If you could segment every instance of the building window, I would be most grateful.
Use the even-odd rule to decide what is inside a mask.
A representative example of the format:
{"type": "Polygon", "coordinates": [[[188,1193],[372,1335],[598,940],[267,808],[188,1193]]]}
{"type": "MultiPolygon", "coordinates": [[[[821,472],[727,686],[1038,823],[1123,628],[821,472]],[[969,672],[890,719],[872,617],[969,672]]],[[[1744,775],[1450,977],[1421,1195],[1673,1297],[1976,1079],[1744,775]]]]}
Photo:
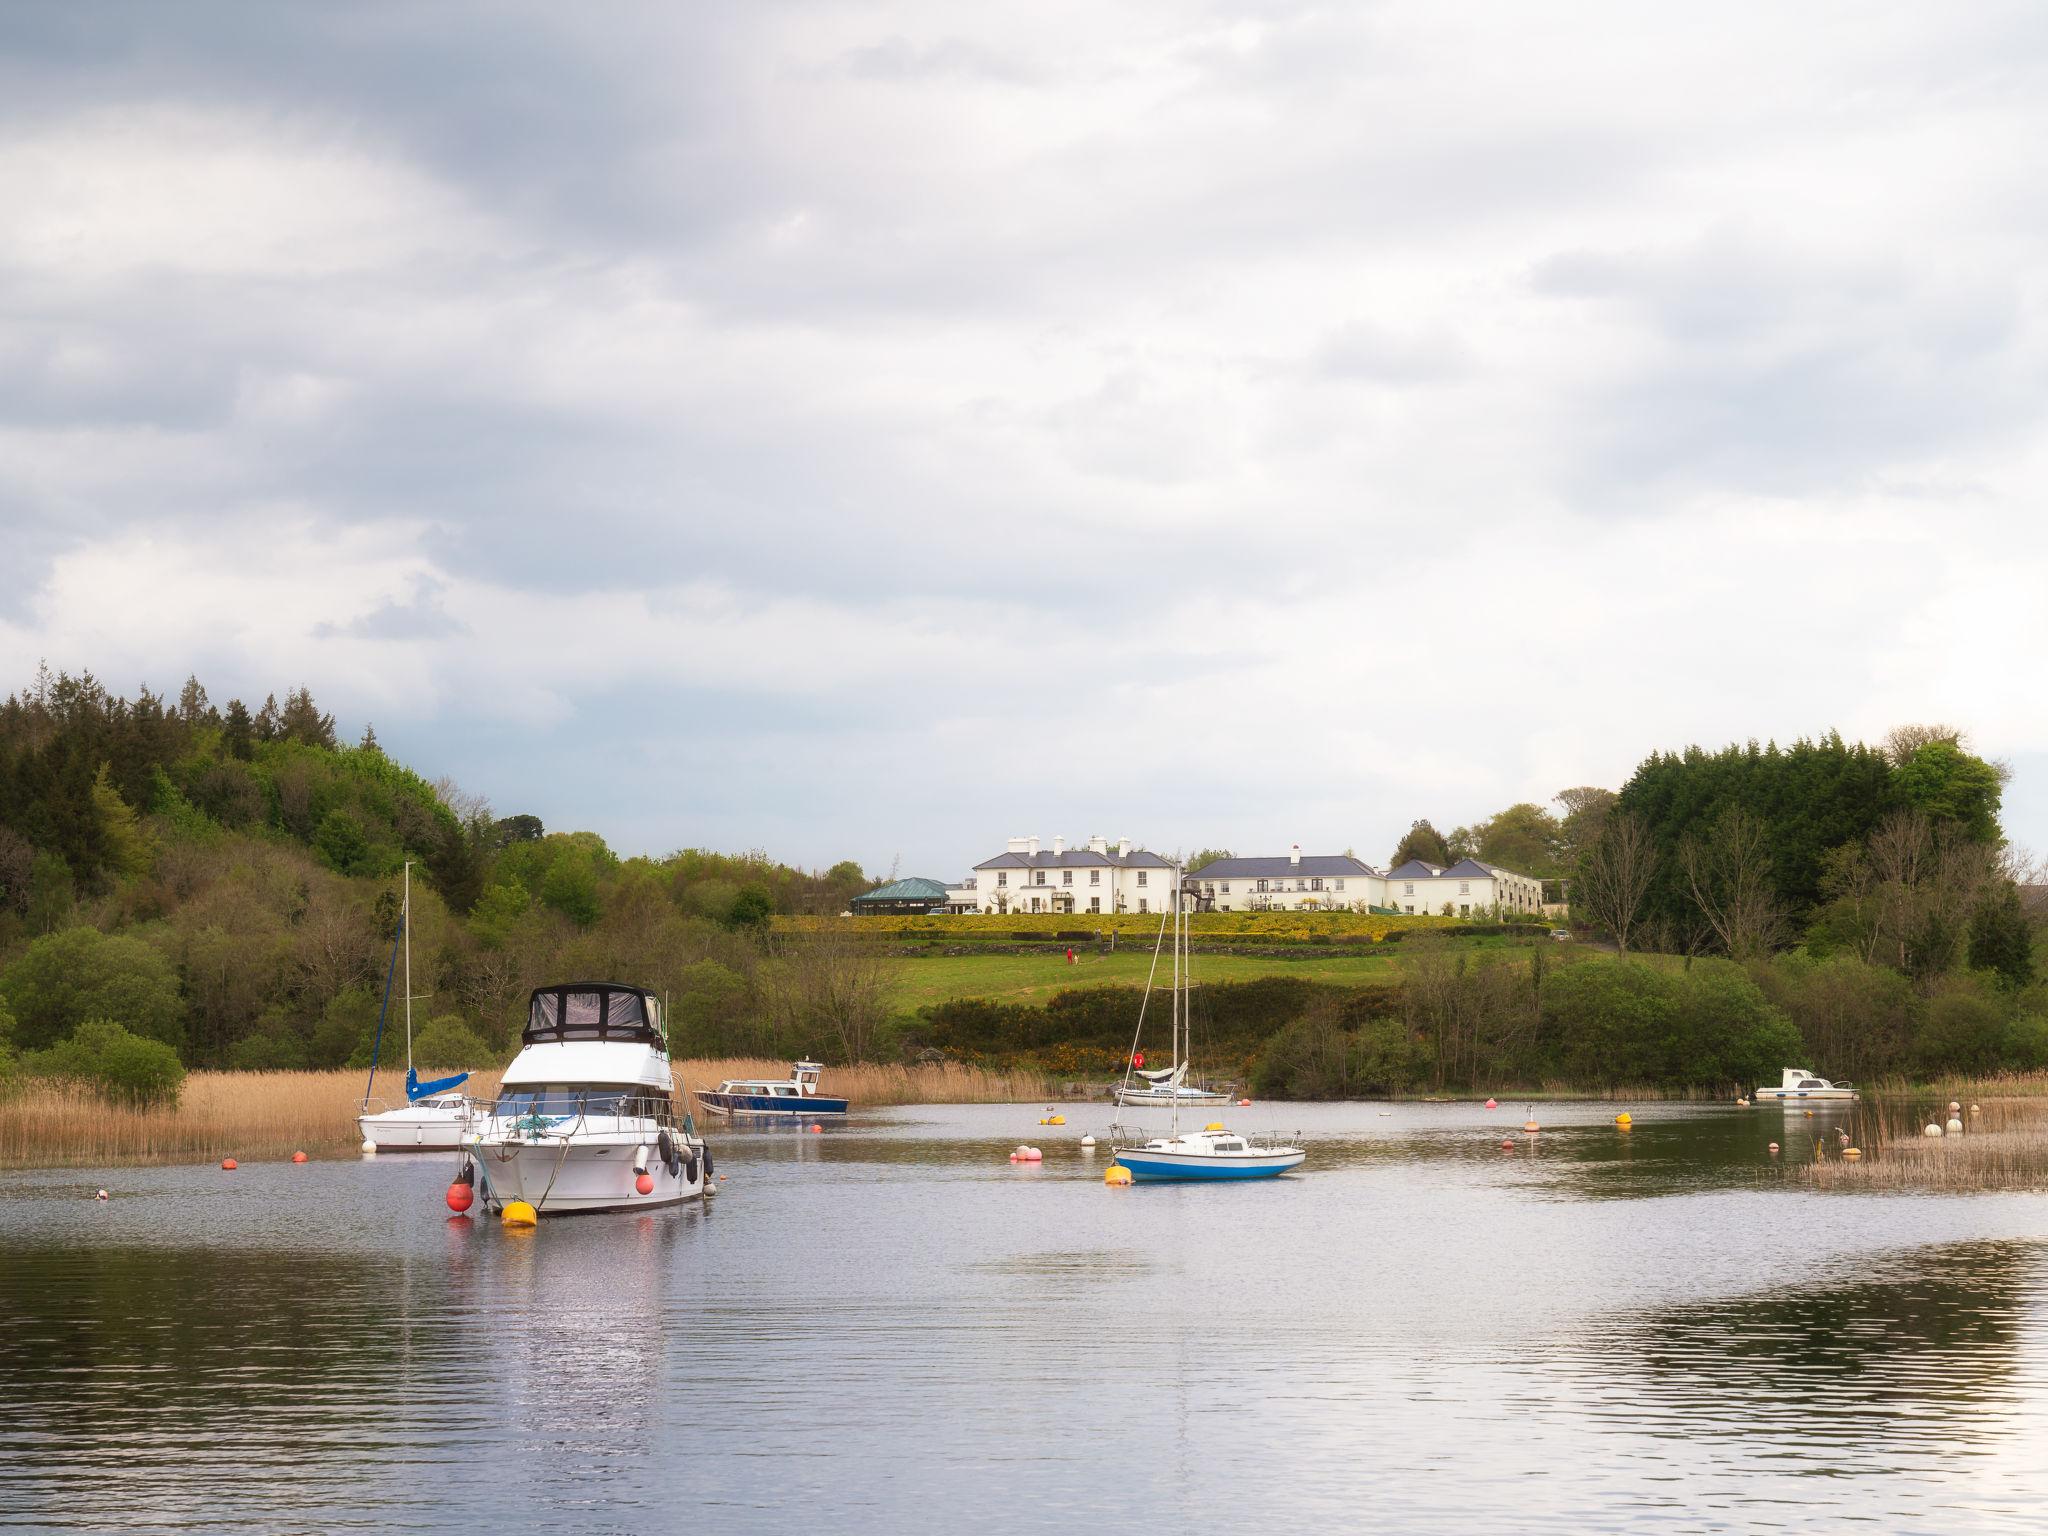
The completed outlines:
{"type": "Polygon", "coordinates": [[[1007,887],[1007,871],[999,871],[996,878],[997,887],[1007,887]]]}
{"type": "MultiPolygon", "coordinates": [[[[1412,881],[1404,884],[1404,890],[1403,895],[1412,897],[1415,893],[1415,887],[1412,881]]],[[[1412,912],[1412,907],[1408,909],[1412,912]]]]}
{"type": "Polygon", "coordinates": [[[1139,888],[1143,888],[1147,886],[1148,880],[1148,873],[1144,870],[1137,871],[1136,883],[1139,888]]]}
{"type": "Polygon", "coordinates": [[[1461,881],[1459,891],[1460,895],[1470,895],[1470,881],[1461,881]]]}
{"type": "Polygon", "coordinates": [[[1090,897],[1090,904],[1089,911],[1092,913],[1100,913],[1100,896],[1090,897]]]}
{"type": "Polygon", "coordinates": [[[1405,909],[1406,913],[1411,915],[1414,913],[1415,909],[1412,903],[1406,905],[1405,909]]]}
{"type": "Polygon", "coordinates": [[[1334,880],[1334,889],[1337,891],[1343,891],[1345,888],[1345,881],[1341,878],[1334,880]]]}
{"type": "Polygon", "coordinates": [[[1073,883],[1073,874],[1071,870],[1062,870],[1062,884],[1070,887],[1073,883]]]}
{"type": "Polygon", "coordinates": [[[1230,890],[1230,885],[1227,880],[1220,883],[1220,890],[1222,894],[1229,894],[1230,890]]]}
{"type": "Polygon", "coordinates": [[[1461,916],[1469,916],[1470,912],[1470,908],[1468,904],[1461,904],[1458,909],[1461,916]]]}
{"type": "Polygon", "coordinates": [[[1044,870],[1035,871],[1035,884],[1041,886],[1046,885],[1046,876],[1044,870]]]}
{"type": "Polygon", "coordinates": [[[1268,880],[1262,878],[1257,880],[1255,890],[1264,894],[1269,888],[1268,880]]]}
{"type": "Polygon", "coordinates": [[[1323,882],[1321,878],[1313,878],[1310,882],[1310,888],[1314,890],[1321,890],[1323,887],[1323,882]]]}
{"type": "Polygon", "coordinates": [[[1147,913],[1147,898],[1139,897],[1137,904],[1137,911],[1141,914],[1147,913]]]}
{"type": "Polygon", "coordinates": [[[1099,886],[1101,873],[1099,869],[1090,869],[1090,886],[1099,886]]]}

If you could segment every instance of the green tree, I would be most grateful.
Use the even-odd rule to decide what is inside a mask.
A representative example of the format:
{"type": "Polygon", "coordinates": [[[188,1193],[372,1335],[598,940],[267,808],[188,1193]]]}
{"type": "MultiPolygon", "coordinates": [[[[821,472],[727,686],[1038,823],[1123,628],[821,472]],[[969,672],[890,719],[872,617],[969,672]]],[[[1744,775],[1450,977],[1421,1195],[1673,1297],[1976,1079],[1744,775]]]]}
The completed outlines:
{"type": "Polygon", "coordinates": [[[161,1041],[139,1037],[109,1019],[82,1020],[68,1036],[47,1049],[33,1053],[27,1064],[36,1075],[80,1082],[110,1101],[143,1105],[176,1102],[185,1074],[175,1051],[161,1041]]]}
{"type": "Polygon", "coordinates": [[[543,904],[567,917],[580,927],[587,928],[596,922],[601,912],[596,862],[588,849],[571,844],[558,850],[542,881],[540,895],[543,904]]]}
{"type": "Polygon", "coordinates": [[[369,840],[361,823],[347,811],[336,809],[328,813],[319,823],[312,840],[313,849],[330,868],[345,876],[367,872],[371,854],[369,840]]]}
{"type": "Polygon", "coordinates": [[[1995,1069],[2006,1041],[2006,1017],[1996,1001],[1969,985],[1952,983],[1929,1000],[1914,1050],[1919,1066],[1925,1073],[1984,1073],[1995,1069]]]}
{"type": "Polygon", "coordinates": [[[494,950],[503,948],[510,940],[515,930],[531,908],[532,900],[525,887],[513,880],[487,886],[469,912],[470,929],[485,947],[494,950]]]}
{"type": "Polygon", "coordinates": [[[1984,895],[1974,912],[1969,930],[1968,959],[1971,968],[1994,972],[2006,986],[2019,989],[2030,984],[2034,978],[2033,933],[2017,884],[2004,879],[1984,895]]]}
{"type": "Polygon", "coordinates": [[[153,841],[140,823],[134,811],[111,783],[111,764],[102,762],[90,790],[100,841],[108,865],[123,876],[133,877],[148,872],[154,857],[153,841]]]}
{"type": "Polygon", "coordinates": [[[61,854],[49,851],[36,855],[31,866],[28,899],[24,917],[29,931],[41,934],[52,934],[69,920],[76,904],[71,868],[61,854]]]}
{"type": "Polygon", "coordinates": [[[1611,964],[1581,963],[1560,968],[1546,979],[1540,1000],[1544,1038],[1564,1078],[1591,1087],[1660,1083],[1665,1079],[1677,1005],[1674,986],[1663,973],[1640,961],[1619,960],[1611,964]]]}
{"type": "Polygon", "coordinates": [[[1558,876],[1562,831],[1556,819],[1540,806],[1526,802],[1513,805],[1496,814],[1478,829],[1477,856],[1484,861],[1520,873],[1546,879],[1558,876]]]}
{"type": "Polygon", "coordinates": [[[279,734],[286,739],[312,746],[333,749],[337,744],[333,715],[320,712],[307,687],[302,686],[289,693],[279,717],[279,734]]]}
{"type": "Polygon", "coordinates": [[[1900,797],[1934,821],[1954,823],[1973,841],[1995,845],[2003,840],[1998,821],[2003,780],[1997,767],[1962,750],[1953,740],[1934,740],[1919,746],[1894,774],[1900,797]]]}
{"type": "Polygon", "coordinates": [[[436,1071],[468,1070],[482,1068],[491,1064],[494,1054],[477,1032],[458,1015],[438,1015],[415,1034],[413,1041],[413,1058],[417,1068],[436,1071]]]}
{"type": "Polygon", "coordinates": [[[760,884],[750,884],[741,888],[735,896],[726,914],[727,925],[738,930],[760,930],[766,927],[774,911],[774,901],[768,890],[760,884]]]}
{"type": "Polygon", "coordinates": [[[0,991],[14,1016],[21,1046],[33,1050],[45,1049],[88,1018],[109,1020],[139,1035],[176,1047],[182,1044],[182,1004],[177,975],[168,961],[149,944],[132,936],[104,934],[90,927],[72,927],[38,938],[0,977],[0,991]]]}
{"type": "Polygon", "coordinates": [[[316,1069],[330,1069],[354,1064],[358,1049],[366,1066],[377,1019],[379,998],[363,987],[350,987],[335,993],[325,1004],[319,1021],[314,1027],[307,1051],[308,1065],[316,1069]]]}
{"type": "Polygon", "coordinates": [[[1219,848],[1202,848],[1191,856],[1186,866],[1190,873],[1196,872],[1208,865],[1223,860],[1233,859],[1235,855],[1231,849],[1219,848]]]}
{"type": "Polygon", "coordinates": [[[754,1012],[750,1007],[752,993],[746,978],[730,967],[707,958],[685,966],[679,974],[679,986],[674,999],[672,1018],[676,1036],[670,1044],[702,1056],[757,1048],[760,1043],[746,1033],[754,1012]]]}
{"type": "Polygon", "coordinates": [[[1427,818],[1414,822],[1398,844],[1392,856],[1391,867],[1397,867],[1412,859],[1439,866],[1446,866],[1452,862],[1450,850],[1444,837],[1433,826],[1427,818]]]}
{"type": "Polygon", "coordinates": [[[250,712],[240,699],[231,699],[224,717],[222,743],[229,756],[236,760],[247,761],[252,758],[255,732],[250,712]]]}

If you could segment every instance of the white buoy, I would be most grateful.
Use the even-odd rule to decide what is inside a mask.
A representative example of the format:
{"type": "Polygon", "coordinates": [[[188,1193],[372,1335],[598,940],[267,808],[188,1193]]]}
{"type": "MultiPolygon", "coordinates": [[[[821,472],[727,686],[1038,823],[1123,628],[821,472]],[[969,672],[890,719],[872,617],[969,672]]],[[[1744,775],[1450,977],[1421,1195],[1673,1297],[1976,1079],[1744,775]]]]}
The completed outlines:
{"type": "Polygon", "coordinates": [[[1951,1133],[1960,1133],[1964,1128],[1961,1119],[1953,1115],[1946,1122],[1946,1132],[1951,1133]]]}
{"type": "Polygon", "coordinates": [[[366,1138],[362,1143],[360,1149],[362,1153],[374,1155],[377,1151],[377,1146],[374,1140],[366,1138]]]}
{"type": "Polygon", "coordinates": [[[1084,1149],[1092,1149],[1097,1145],[1096,1140],[1092,1135],[1084,1135],[1080,1140],[1079,1145],[1084,1149]]]}
{"type": "Polygon", "coordinates": [[[1938,1124],[1930,1122],[1925,1128],[1924,1135],[1931,1138],[1939,1138],[1944,1134],[1942,1127],[1938,1124]]]}

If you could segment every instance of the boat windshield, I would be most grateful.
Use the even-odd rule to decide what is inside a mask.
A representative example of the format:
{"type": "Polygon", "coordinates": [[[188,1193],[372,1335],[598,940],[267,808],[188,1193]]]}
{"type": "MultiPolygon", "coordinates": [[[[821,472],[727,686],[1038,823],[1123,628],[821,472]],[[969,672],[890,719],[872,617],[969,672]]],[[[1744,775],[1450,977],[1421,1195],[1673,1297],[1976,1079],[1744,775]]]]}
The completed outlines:
{"type": "Polygon", "coordinates": [[[530,1085],[504,1089],[496,1100],[495,1113],[506,1118],[536,1114],[547,1117],[576,1116],[657,1115],[667,1104],[657,1090],[639,1086],[530,1085]]]}

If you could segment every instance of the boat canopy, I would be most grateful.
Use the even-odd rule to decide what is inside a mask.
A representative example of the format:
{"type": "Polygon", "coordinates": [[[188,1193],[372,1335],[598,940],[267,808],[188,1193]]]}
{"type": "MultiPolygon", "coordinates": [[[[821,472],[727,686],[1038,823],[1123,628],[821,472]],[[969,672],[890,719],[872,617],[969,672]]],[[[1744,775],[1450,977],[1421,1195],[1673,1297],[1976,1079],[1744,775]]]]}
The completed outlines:
{"type": "Polygon", "coordinates": [[[665,1048],[658,1003],[648,990],[611,982],[574,982],[535,990],[531,993],[529,1019],[522,1035],[522,1045],[567,1041],[636,1041],[665,1048]]]}

